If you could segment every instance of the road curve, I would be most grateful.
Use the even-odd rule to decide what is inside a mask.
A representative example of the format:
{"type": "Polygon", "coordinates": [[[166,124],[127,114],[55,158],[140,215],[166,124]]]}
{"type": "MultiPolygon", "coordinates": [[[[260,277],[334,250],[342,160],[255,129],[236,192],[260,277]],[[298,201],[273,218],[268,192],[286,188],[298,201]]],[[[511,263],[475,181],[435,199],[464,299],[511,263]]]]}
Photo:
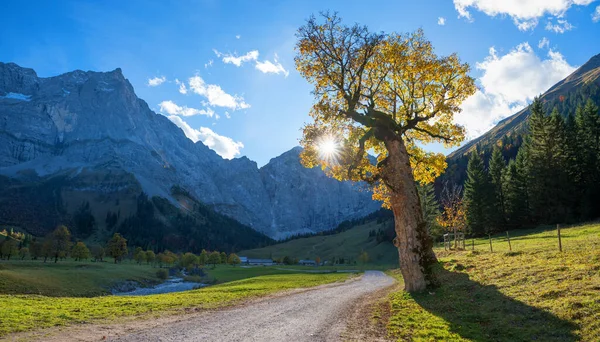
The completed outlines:
{"type": "Polygon", "coordinates": [[[248,304],[244,306],[213,312],[169,325],[161,326],[110,339],[112,341],[263,341],[275,342],[284,341],[338,341],[345,328],[349,309],[362,296],[393,284],[394,280],[380,271],[368,271],[358,280],[345,283],[338,286],[323,287],[312,290],[248,304]]]}

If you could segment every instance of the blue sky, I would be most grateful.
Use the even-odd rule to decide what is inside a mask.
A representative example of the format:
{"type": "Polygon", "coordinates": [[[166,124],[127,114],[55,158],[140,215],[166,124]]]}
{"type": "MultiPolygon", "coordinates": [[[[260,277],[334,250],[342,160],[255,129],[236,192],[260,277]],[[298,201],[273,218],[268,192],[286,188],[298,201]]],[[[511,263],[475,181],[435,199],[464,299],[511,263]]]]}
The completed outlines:
{"type": "MultiPolygon", "coordinates": [[[[192,140],[201,140],[226,158],[246,156],[263,166],[271,158],[297,145],[302,125],[309,120],[308,114],[312,101],[311,88],[294,69],[295,30],[312,14],[322,10],[337,10],[346,22],[366,24],[373,30],[404,32],[422,28],[441,56],[457,52],[462,60],[472,64],[472,76],[477,78],[480,91],[465,103],[457,121],[466,126],[471,138],[483,133],[499,120],[513,113],[600,51],[600,0],[524,0],[518,1],[468,0],[384,1],[369,3],[361,1],[130,1],[3,1],[0,16],[0,60],[34,68],[40,76],[52,76],[76,69],[106,71],[120,67],[137,92],[156,112],[169,116],[192,140]]],[[[436,151],[444,151],[438,145],[429,147],[436,151]]]]}

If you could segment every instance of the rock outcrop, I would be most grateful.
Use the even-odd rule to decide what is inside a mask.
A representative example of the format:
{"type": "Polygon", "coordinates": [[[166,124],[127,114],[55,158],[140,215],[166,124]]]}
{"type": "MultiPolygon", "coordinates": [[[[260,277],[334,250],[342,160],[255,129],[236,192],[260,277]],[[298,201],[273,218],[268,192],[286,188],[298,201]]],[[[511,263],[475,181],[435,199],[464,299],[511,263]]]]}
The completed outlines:
{"type": "MultiPolygon", "coordinates": [[[[272,160],[262,168],[246,157],[226,161],[200,142],[194,143],[165,116],[154,113],[145,102],[137,97],[132,86],[124,77],[120,68],[108,73],[75,71],[54,77],[41,78],[31,69],[24,68],[12,63],[0,63],[0,174],[23,181],[34,171],[40,178],[58,174],[74,176],[84,171],[88,172],[112,170],[132,174],[146,194],[167,198],[177,204],[171,193],[172,186],[181,186],[193,196],[216,210],[272,237],[281,238],[297,233],[320,231],[333,228],[342,221],[364,216],[376,210],[381,204],[371,200],[371,194],[355,184],[329,179],[320,169],[306,169],[299,164],[299,148],[295,148],[272,160]]],[[[86,191],[94,191],[94,184],[82,184],[77,185],[86,191]]],[[[112,191],[104,186],[102,191],[112,191]]]]}

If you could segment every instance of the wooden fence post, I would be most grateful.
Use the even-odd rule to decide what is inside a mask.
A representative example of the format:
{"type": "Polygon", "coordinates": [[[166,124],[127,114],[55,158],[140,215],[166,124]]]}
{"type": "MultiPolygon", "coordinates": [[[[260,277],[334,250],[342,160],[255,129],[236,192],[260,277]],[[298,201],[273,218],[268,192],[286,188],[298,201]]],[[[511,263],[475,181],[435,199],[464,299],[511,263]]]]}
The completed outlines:
{"type": "Polygon", "coordinates": [[[561,225],[557,224],[558,239],[559,247],[559,251],[562,252],[562,246],[561,235],[560,226],[561,225]]]}
{"type": "Polygon", "coordinates": [[[511,243],[510,240],[509,233],[510,232],[506,231],[507,238],[509,246],[509,250],[512,251],[511,243]]]}
{"type": "Polygon", "coordinates": [[[491,252],[493,252],[492,244],[491,235],[492,234],[488,234],[489,239],[490,251],[491,252]]]}

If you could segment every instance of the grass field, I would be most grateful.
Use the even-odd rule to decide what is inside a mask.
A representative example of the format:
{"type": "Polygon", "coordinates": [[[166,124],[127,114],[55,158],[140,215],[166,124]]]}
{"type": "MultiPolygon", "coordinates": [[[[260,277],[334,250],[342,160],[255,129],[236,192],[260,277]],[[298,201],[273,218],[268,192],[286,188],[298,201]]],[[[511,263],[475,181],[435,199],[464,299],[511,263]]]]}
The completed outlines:
{"type": "Polygon", "coordinates": [[[173,312],[190,307],[203,309],[216,308],[231,305],[240,301],[290,289],[311,287],[323,284],[346,280],[351,275],[338,273],[328,274],[287,274],[267,275],[240,280],[195,290],[175,293],[137,297],[127,296],[107,296],[88,298],[60,297],[53,297],[34,295],[0,295],[0,336],[15,332],[67,324],[89,322],[102,319],[114,319],[126,316],[150,314],[156,314],[162,312],[173,312]]]}
{"type": "Polygon", "coordinates": [[[398,264],[398,253],[396,248],[390,243],[383,243],[377,244],[374,238],[369,239],[369,230],[376,229],[382,227],[375,222],[371,222],[334,235],[322,236],[316,236],[292,240],[287,242],[258,249],[241,251],[238,255],[253,258],[280,258],[285,256],[294,257],[301,259],[314,259],[318,257],[323,261],[327,260],[343,258],[347,261],[356,261],[359,265],[358,257],[362,250],[367,252],[370,258],[369,264],[374,265],[389,265],[391,268],[398,264]]]}
{"type": "Polygon", "coordinates": [[[57,296],[88,297],[108,294],[111,287],[122,280],[133,280],[142,283],[156,283],[160,281],[156,277],[156,269],[146,265],[140,265],[128,263],[114,264],[110,262],[82,262],[66,261],[52,262],[11,260],[10,262],[0,260],[0,294],[36,294],[48,296],[57,296]]]}
{"type": "MultiPolygon", "coordinates": [[[[432,292],[410,295],[401,291],[400,286],[388,299],[374,311],[374,317],[385,321],[389,335],[399,340],[432,341],[600,341],[600,224],[562,229],[563,253],[559,252],[556,230],[536,230],[511,232],[512,253],[504,234],[493,238],[493,252],[489,252],[489,241],[485,239],[474,239],[475,251],[448,252],[441,249],[436,250],[444,268],[440,272],[440,279],[443,285],[432,292]]],[[[396,270],[392,274],[401,281],[401,277],[396,270]]]]}

